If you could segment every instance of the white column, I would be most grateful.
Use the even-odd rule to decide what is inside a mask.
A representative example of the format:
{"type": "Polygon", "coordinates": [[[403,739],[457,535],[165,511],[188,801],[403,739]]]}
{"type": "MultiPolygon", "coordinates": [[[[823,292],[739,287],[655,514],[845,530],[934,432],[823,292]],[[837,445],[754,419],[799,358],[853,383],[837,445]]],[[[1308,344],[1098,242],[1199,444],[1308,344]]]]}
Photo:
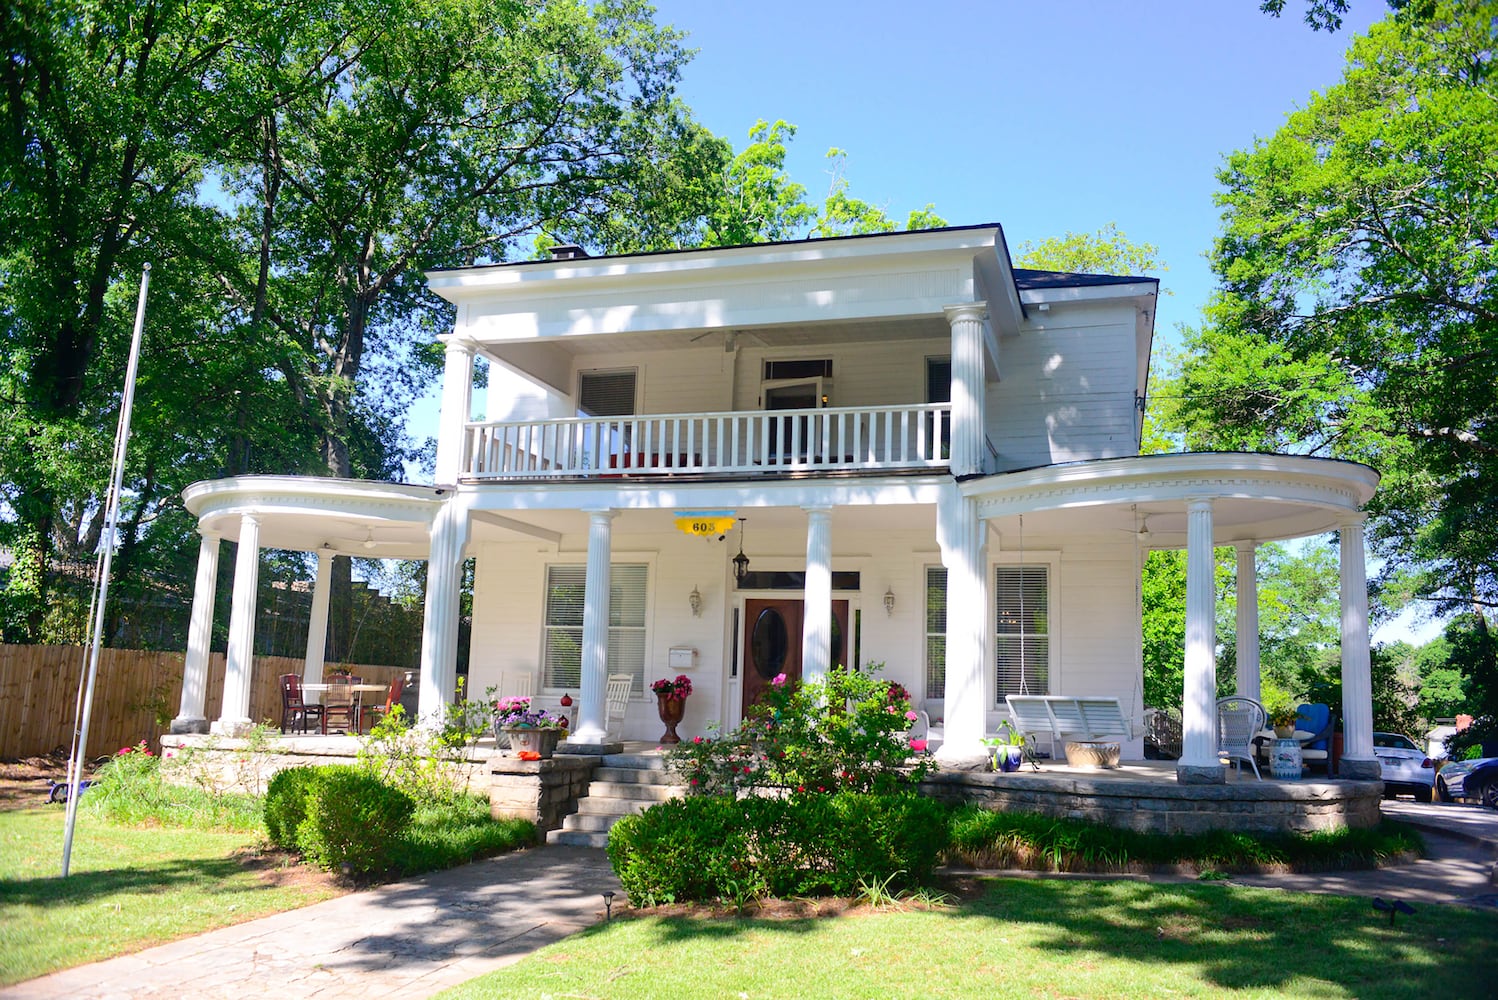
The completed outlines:
{"type": "Polygon", "coordinates": [[[169,726],[172,733],[206,733],[208,729],[205,707],[220,545],[219,535],[205,531],[201,533],[199,555],[184,666],[184,674],[179,713],[169,726]]]}
{"type": "Polygon", "coordinates": [[[473,374],[474,346],[449,334],[445,339],[446,345],[435,468],[435,484],[448,486],[455,485],[461,475],[466,455],[466,425],[471,418],[471,391],[473,374]]]}
{"type": "Polygon", "coordinates": [[[1183,719],[1183,752],[1177,767],[1178,781],[1189,783],[1222,783],[1225,778],[1216,753],[1215,605],[1212,501],[1194,498],[1187,505],[1187,563],[1183,719]]]}
{"type": "Polygon", "coordinates": [[[951,328],[951,433],[950,468],[953,475],[964,476],[982,472],[985,425],[985,372],[983,332],[987,307],[985,301],[945,307],[945,313],[951,328]]]}
{"type": "Polygon", "coordinates": [[[802,675],[808,681],[825,678],[831,667],[832,601],[831,509],[823,507],[804,508],[808,515],[804,595],[802,649],[802,675]]]}
{"type": "Polygon", "coordinates": [[[463,550],[467,540],[468,526],[467,510],[456,497],[449,497],[438,511],[431,528],[420,664],[420,684],[417,713],[420,726],[433,729],[440,724],[445,708],[455,695],[463,550]]]}
{"type": "Polygon", "coordinates": [[[253,725],[248,713],[253,670],[253,651],[258,582],[258,546],[259,519],[251,514],[245,514],[241,518],[233,586],[225,678],[221,716],[211,727],[213,734],[238,737],[253,725]]]}
{"type": "Polygon", "coordinates": [[[1236,544],[1236,628],[1237,694],[1255,701],[1261,701],[1259,616],[1256,571],[1256,542],[1249,541],[1236,544]]]}
{"type": "Polygon", "coordinates": [[[310,613],[302,683],[321,683],[323,676],[329,613],[332,565],[335,555],[331,549],[325,548],[317,550],[317,565],[310,613]]]}
{"type": "Polygon", "coordinates": [[[969,765],[986,761],[987,755],[982,742],[986,730],[985,639],[986,613],[988,603],[986,525],[978,515],[976,501],[959,495],[955,482],[948,486],[939,508],[938,539],[947,573],[946,670],[944,699],[945,721],[944,741],[936,756],[947,765],[969,765]]]}
{"type": "Polygon", "coordinates": [[[579,715],[577,730],[569,739],[574,743],[597,745],[607,743],[606,716],[607,654],[611,572],[611,526],[616,512],[609,510],[590,511],[588,546],[585,587],[579,715]]]}
{"type": "Polygon", "coordinates": [[[1369,627],[1364,540],[1364,516],[1360,514],[1340,524],[1341,663],[1344,748],[1339,767],[1339,774],[1346,777],[1378,780],[1382,771],[1373,753],[1373,732],[1369,627]]]}

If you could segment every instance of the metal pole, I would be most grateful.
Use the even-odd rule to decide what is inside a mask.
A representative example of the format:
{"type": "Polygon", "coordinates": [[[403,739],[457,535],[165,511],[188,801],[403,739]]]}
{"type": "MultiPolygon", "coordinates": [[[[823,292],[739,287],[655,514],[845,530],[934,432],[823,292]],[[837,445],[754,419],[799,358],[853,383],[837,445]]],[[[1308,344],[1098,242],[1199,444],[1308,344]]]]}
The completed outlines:
{"type": "Polygon", "coordinates": [[[136,315],[115,442],[111,481],[106,501],[102,556],[99,566],[98,597],[94,610],[89,660],[83,690],[81,715],[74,741],[75,755],[69,766],[69,783],[61,871],[62,877],[68,877],[78,801],[80,797],[82,769],[87,757],[87,738],[98,666],[113,553],[115,547],[126,452],[130,430],[133,400],[151,266],[146,262],[143,267],[136,315]]]}

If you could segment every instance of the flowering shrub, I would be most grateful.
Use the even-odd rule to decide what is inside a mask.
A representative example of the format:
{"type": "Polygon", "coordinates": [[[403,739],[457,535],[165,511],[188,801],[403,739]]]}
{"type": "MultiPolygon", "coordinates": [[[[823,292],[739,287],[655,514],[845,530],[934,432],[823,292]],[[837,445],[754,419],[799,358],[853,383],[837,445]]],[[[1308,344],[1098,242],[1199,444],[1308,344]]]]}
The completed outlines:
{"type": "Polygon", "coordinates": [[[663,696],[668,700],[683,700],[691,694],[693,689],[691,679],[685,675],[679,674],[674,680],[662,678],[652,682],[651,687],[652,692],[659,696],[663,696]]]}
{"type": "Polygon", "coordinates": [[[908,698],[896,699],[890,683],[875,676],[883,664],[870,664],[861,673],[837,667],[822,680],[798,685],[781,675],[772,680],[759,704],[750,709],[738,731],[679,744],[668,754],[668,766],[698,794],[729,794],[760,787],[778,787],[795,791],[828,793],[843,789],[884,792],[917,782],[934,766],[928,758],[911,759],[904,733],[913,717],[908,698]]]}

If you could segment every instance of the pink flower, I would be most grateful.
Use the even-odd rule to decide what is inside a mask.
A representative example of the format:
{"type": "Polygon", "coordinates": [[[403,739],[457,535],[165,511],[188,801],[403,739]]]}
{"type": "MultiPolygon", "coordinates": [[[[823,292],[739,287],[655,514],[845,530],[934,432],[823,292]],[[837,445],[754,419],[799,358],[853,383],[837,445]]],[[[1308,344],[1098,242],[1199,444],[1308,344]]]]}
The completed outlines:
{"type": "Polygon", "coordinates": [[[773,687],[782,687],[787,681],[786,673],[781,673],[776,675],[770,682],[773,687]]]}
{"type": "Polygon", "coordinates": [[[703,738],[701,736],[697,736],[693,738],[693,743],[699,745],[703,742],[703,738]]]}
{"type": "Polygon", "coordinates": [[[910,748],[916,752],[924,752],[927,748],[928,743],[927,740],[921,739],[912,739],[910,742],[910,748]]]}
{"type": "Polygon", "coordinates": [[[918,719],[918,715],[914,710],[905,712],[905,718],[910,721],[915,721],[918,719]]]}
{"type": "Polygon", "coordinates": [[[751,766],[744,766],[742,769],[743,773],[747,774],[751,773],[751,766]]]}
{"type": "Polygon", "coordinates": [[[698,784],[698,779],[694,778],[693,778],[691,779],[690,780],[690,784],[694,786],[698,784]]]}

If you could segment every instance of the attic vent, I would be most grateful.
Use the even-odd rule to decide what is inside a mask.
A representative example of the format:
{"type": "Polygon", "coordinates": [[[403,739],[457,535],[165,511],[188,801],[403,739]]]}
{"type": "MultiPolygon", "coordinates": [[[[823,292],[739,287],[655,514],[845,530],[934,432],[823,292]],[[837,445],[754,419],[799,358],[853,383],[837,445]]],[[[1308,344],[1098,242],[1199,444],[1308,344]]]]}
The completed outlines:
{"type": "Polygon", "coordinates": [[[573,244],[560,244],[550,248],[549,252],[552,261],[585,259],[590,256],[581,246],[573,244]]]}

